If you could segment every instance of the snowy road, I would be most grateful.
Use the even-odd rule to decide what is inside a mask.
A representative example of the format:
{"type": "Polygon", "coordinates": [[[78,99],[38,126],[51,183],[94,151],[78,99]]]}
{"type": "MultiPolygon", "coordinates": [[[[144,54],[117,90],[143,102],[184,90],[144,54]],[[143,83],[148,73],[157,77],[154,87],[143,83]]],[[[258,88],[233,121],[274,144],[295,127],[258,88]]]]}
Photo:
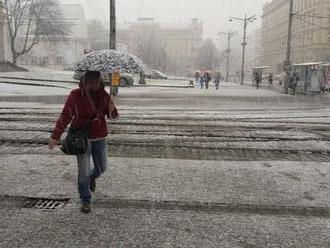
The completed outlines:
{"type": "MultiPolygon", "coordinates": [[[[123,244],[129,247],[147,242],[147,247],[164,247],[164,239],[174,247],[326,247],[329,243],[330,221],[329,167],[330,157],[330,99],[327,95],[317,96],[285,96],[274,90],[257,90],[251,87],[225,83],[220,91],[210,90],[151,87],[123,88],[115,101],[120,110],[121,116],[120,120],[108,123],[111,132],[108,138],[109,170],[99,182],[89,223],[101,224],[106,234],[97,234],[106,243],[115,245],[119,236],[124,240],[123,244]],[[122,229],[121,235],[115,232],[118,228],[122,229]]],[[[6,225],[2,239],[4,246],[25,247],[10,230],[14,227],[21,237],[33,236],[28,245],[36,248],[44,236],[64,247],[70,246],[69,241],[59,234],[64,227],[66,233],[77,226],[86,224],[77,211],[79,205],[76,193],[75,159],[61,154],[59,150],[49,151],[46,146],[49,135],[62,107],[66,92],[55,88],[51,94],[32,94],[19,87],[23,93],[3,94],[0,98],[0,171],[4,179],[1,184],[0,201],[2,216],[1,221],[6,225]],[[22,204],[32,199],[43,202],[52,199],[67,202],[59,209],[43,211],[42,207],[22,208],[22,204]],[[39,232],[27,231],[31,225],[37,228],[39,232]]],[[[80,244],[79,238],[84,235],[90,238],[95,229],[79,231],[73,238],[75,244],[80,244]]],[[[36,87],[42,92],[49,91],[43,87],[36,87]]]]}

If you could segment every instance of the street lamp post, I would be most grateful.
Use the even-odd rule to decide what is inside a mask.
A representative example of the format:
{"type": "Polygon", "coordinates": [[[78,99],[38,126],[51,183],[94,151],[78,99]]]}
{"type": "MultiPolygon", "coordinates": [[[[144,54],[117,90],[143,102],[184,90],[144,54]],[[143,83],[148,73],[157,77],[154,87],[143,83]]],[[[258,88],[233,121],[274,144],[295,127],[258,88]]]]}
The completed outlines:
{"type": "Polygon", "coordinates": [[[116,48],[116,15],[115,0],[110,0],[110,24],[109,41],[109,49],[111,49],[115,50],[116,48]]]}
{"type": "Polygon", "coordinates": [[[231,49],[231,37],[237,34],[237,33],[235,30],[234,32],[228,31],[228,33],[223,32],[219,32],[218,35],[227,35],[228,41],[226,53],[227,54],[226,69],[226,77],[225,79],[227,83],[229,80],[229,65],[231,49]]]}
{"type": "Polygon", "coordinates": [[[249,17],[248,18],[246,14],[244,18],[230,17],[229,21],[237,20],[239,21],[243,21],[244,25],[243,41],[242,44],[243,49],[242,50],[242,59],[241,76],[241,80],[240,84],[242,85],[244,82],[244,76],[245,58],[245,49],[247,44],[246,39],[246,32],[247,26],[250,22],[251,23],[256,20],[256,16],[254,15],[249,17]]]}
{"type": "MultiPolygon", "coordinates": [[[[109,34],[109,49],[114,50],[116,50],[116,15],[115,0],[110,0],[109,5],[109,17],[110,21],[109,34]]],[[[111,95],[115,95],[116,93],[116,89],[112,84],[112,73],[109,74],[109,79],[110,93],[111,95]]]]}
{"type": "Polygon", "coordinates": [[[4,62],[5,60],[5,38],[4,31],[5,19],[3,11],[3,4],[2,0],[0,0],[0,62],[4,62]]]}
{"type": "Polygon", "coordinates": [[[293,12],[293,0],[290,0],[289,7],[289,14],[288,33],[287,43],[286,54],[286,59],[284,62],[284,68],[285,75],[283,87],[284,87],[284,93],[287,94],[288,94],[289,82],[289,75],[291,64],[291,49],[292,31],[292,26],[294,13],[293,12]]]}

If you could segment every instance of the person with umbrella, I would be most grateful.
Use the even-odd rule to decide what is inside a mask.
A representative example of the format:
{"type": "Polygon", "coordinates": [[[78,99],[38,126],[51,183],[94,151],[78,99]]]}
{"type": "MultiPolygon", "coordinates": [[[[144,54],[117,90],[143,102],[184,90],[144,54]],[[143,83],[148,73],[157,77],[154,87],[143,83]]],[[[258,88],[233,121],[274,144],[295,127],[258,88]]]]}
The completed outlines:
{"type": "Polygon", "coordinates": [[[96,187],[96,179],[106,170],[107,164],[107,159],[106,150],[107,142],[106,137],[108,133],[106,121],[105,117],[112,118],[118,118],[118,111],[109,94],[105,90],[100,71],[87,71],[80,80],[79,88],[72,90],[67,98],[60,116],[57,121],[50,138],[48,144],[49,149],[53,149],[59,142],[61,136],[69,123],[74,127],[79,127],[88,124],[89,128],[87,151],[83,154],[76,155],[78,166],[78,190],[81,202],[81,211],[88,214],[91,210],[90,206],[91,198],[91,192],[94,192],[96,187]],[[90,168],[90,156],[93,160],[93,169],[90,168]]]}
{"type": "Polygon", "coordinates": [[[146,71],[150,71],[150,68],[141,61],[140,59],[133,55],[128,53],[115,50],[103,50],[91,52],[82,57],[81,59],[67,68],[76,71],[98,71],[105,75],[109,75],[111,83],[110,84],[110,90],[111,94],[118,95],[118,88],[120,84],[120,73],[141,74],[145,74],[146,71]]]}

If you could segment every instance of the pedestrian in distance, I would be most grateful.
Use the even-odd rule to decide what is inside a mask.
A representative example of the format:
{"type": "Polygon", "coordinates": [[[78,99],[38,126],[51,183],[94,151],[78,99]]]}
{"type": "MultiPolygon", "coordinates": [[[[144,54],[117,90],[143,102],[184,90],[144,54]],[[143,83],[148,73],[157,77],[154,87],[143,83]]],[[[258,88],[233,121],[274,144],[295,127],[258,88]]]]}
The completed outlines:
{"type": "Polygon", "coordinates": [[[211,80],[211,78],[208,72],[207,71],[204,75],[205,88],[208,89],[209,83],[211,80]]]}
{"type": "Polygon", "coordinates": [[[299,77],[297,72],[293,72],[290,76],[289,80],[290,84],[291,91],[291,95],[295,95],[297,90],[297,88],[299,81],[299,77]]]}
{"type": "Polygon", "coordinates": [[[199,82],[200,75],[199,72],[196,71],[195,76],[196,84],[200,83],[199,82]]]}
{"type": "Polygon", "coordinates": [[[263,76],[260,75],[261,73],[257,71],[255,73],[255,78],[256,88],[259,89],[259,86],[261,82],[261,77],[263,76]]]}
{"type": "Polygon", "coordinates": [[[255,76],[256,72],[254,71],[253,70],[251,77],[252,84],[253,88],[255,85],[255,81],[256,75],[255,76]]]}
{"type": "Polygon", "coordinates": [[[120,79],[121,81],[120,77],[120,73],[117,71],[116,71],[111,74],[111,85],[112,95],[114,96],[118,96],[119,93],[120,79]]]}
{"type": "Polygon", "coordinates": [[[221,73],[219,72],[217,72],[215,78],[215,80],[214,81],[216,90],[220,89],[219,88],[219,86],[221,79],[221,73]]]}
{"type": "Polygon", "coordinates": [[[70,122],[72,127],[79,127],[88,124],[89,128],[87,149],[84,154],[76,155],[78,166],[78,190],[81,202],[81,212],[88,213],[91,211],[90,204],[92,198],[91,193],[95,191],[96,185],[96,180],[106,170],[107,164],[107,158],[106,151],[107,143],[106,138],[108,133],[106,121],[106,117],[113,119],[118,118],[118,111],[110,96],[105,90],[100,72],[92,71],[87,71],[80,81],[79,88],[72,90],[67,98],[61,113],[55,125],[48,143],[49,149],[53,149],[59,142],[62,134],[70,122]],[[93,161],[93,168],[92,170],[90,161],[91,156],[93,161]]]}
{"type": "Polygon", "coordinates": [[[283,84],[285,80],[286,74],[285,72],[282,72],[279,77],[279,85],[282,85],[283,84]]]}
{"type": "Polygon", "coordinates": [[[268,77],[269,87],[273,87],[273,74],[271,71],[268,75],[268,77]]]}
{"type": "Polygon", "coordinates": [[[201,76],[199,78],[199,84],[201,89],[205,88],[204,87],[204,78],[205,77],[201,76]]]}

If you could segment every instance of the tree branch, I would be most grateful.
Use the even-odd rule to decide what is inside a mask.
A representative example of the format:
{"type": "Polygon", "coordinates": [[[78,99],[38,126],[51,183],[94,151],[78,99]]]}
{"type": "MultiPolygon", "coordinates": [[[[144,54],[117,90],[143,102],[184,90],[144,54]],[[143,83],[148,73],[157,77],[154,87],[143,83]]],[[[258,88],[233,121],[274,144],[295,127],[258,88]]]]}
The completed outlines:
{"type": "Polygon", "coordinates": [[[6,19],[8,23],[9,33],[11,41],[11,48],[13,56],[13,61],[16,62],[16,58],[26,53],[29,53],[35,45],[39,43],[41,36],[48,38],[54,37],[58,39],[63,37],[69,33],[69,25],[63,21],[60,9],[59,9],[57,0],[4,0],[5,2],[6,19]]]}
{"type": "MultiPolygon", "coordinates": [[[[27,25],[25,37],[26,37],[24,43],[21,53],[22,53],[23,55],[26,50],[27,45],[29,37],[30,29],[32,20],[32,16],[30,13],[27,25]]],[[[31,4],[35,3],[32,0],[31,4]]]]}

